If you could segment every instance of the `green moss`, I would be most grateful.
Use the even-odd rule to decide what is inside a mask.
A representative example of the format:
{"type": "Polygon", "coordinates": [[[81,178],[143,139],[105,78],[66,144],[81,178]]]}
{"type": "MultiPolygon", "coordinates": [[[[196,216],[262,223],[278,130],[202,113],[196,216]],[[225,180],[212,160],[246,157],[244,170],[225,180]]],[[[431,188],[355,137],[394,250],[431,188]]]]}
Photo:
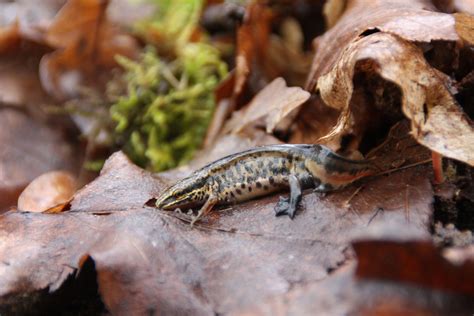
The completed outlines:
{"type": "Polygon", "coordinates": [[[126,92],[116,99],[110,109],[110,116],[116,124],[115,133],[115,140],[135,163],[155,171],[165,170],[185,163],[190,160],[197,149],[201,146],[215,107],[214,90],[227,73],[227,66],[220,58],[219,51],[204,41],[206,36],[200,36],[201,42],[192,42],[191,38],[198,28],[198,24],[203,5],[203,0],[147,0],[156,5],[157,10],[151,19],[140,22],[136,28],[137,32],[149,45],[137,62],[118,56],[117,61],[126,70],[121,81],[125,83],[126,92]]]}
{"type": "Polygon", "coordinates": [[[148,48],[143,54],[139,61],[133,61],[119,56],[118,61],[126,70],[124,77],[127,87],[126,93],[115,101],[110,110],[111,116],[116,123],[116,138],[130,158],[138,164],[156,171],[168,169],[187,162],[201,145],[215,107],[214,94],[214,89],[227,73],[226,65],[220,60],[218,51],[208,44],[202,43],[187,43],[177,53],[177,58],[169,62],[162,60],[152,48],[148,48]]]}

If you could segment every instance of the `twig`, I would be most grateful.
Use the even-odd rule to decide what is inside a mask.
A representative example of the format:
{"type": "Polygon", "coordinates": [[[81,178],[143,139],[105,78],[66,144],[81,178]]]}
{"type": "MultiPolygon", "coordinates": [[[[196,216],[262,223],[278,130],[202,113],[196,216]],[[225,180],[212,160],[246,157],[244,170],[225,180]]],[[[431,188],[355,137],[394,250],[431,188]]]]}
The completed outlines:
{"type": "Polygon", "coordinates": [[[442,165],[442,157],[440,154],[433,151],[432,152],[433,169],[434,173],[434,180],[435,184],[440,184],[444,182],[443,168],[442,165]]]}
{"type": "Polygon", "coordinates": [[[410,222],[409,199],[408,201],[409,193],[409,186],[407,183],[405,191],[405,215],[407,222],[410,222]]]}
{"type": "Polygon", "coordinates": [[[378,207],[374,214],[375,215],[372,215],[367,224],[368,227],[374,219],[379,213],[384,211],[385,210],[381,207],[378,207]]]}
{"type": "Polygon", "coordinates": [[[362,185],[356,189],[347,200],[347,201],[344,202],[343,207],[348,208],[351,206],[350,203],[353,198],[361,191],[364,186],[362,185]]]}
{"type": "Polygon", "coordinates": [[[428,163],[432,161],[432,159],[428,159],[426,160],[414,163],[404,166],[397,168],[387,170],[373,175],[371,176],[379,176],[392,173],[393,172],[408,169],[416,166],[421,165],[428,163]]]}

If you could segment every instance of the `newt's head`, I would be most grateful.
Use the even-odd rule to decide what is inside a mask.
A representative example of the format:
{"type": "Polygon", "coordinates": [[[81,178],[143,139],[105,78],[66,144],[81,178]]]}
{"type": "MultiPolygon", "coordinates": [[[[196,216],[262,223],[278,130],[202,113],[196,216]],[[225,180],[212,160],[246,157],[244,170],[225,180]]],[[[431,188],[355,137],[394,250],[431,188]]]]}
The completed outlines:
{"type": "Polygon", "coordinates": [[[156,207],[165,210],[172,210],[179,207],[189,207],[204,203],[208,197],[207,182],[205,177],[199,177],[194,176],[183,179],[163,192],[157,200],[156,203],[156,207]]]}

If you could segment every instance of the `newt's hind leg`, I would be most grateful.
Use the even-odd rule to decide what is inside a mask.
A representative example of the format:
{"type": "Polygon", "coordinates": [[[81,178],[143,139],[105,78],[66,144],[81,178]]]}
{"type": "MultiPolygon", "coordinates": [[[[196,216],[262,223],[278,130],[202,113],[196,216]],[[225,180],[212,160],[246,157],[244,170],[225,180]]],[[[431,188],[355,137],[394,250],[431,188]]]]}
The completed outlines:
{"type": "Polygon", "coordinates": [[[293,219],[295,215],[296,210],[300,201],[302,197],[302,192],[300,184],[296,176],[290,174],[289,179],[290,193],[290,197],[288,198],[281,197],[274,210],[275,210],[276,216],[287,215],[293,219]]]}
{"type": "Polygon", "coordinates": [[[213,207],[217,204],[218,200],[217,198],[211,196],[208,199],[203,206],[202,206],[197,215],[192,217],[192,220],[190,224],[191,226],[192,227],[196,221],[198,221],[200,218],[209,214],[213,207]]]}

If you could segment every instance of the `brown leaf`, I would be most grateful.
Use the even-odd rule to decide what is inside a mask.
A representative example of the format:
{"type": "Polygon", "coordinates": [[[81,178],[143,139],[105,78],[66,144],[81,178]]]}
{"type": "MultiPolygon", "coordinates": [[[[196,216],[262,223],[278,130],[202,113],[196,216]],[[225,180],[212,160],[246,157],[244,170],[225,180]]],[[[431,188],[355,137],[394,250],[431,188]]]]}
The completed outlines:
{"type": "Polygon", "coordinates": [[[59,50],[43,57],[40,67],[40,73],[43,85],[48,92],[59,98],[65,98],[74,96],[78,93],[79,85],[83,85],[89,80],[97,83],[100,67],[106,68],[116,66],[115,55],[123,55],[129,57],[135,57],[138,51],[138,46],[133,38],[123,33],[109,22],[106,15],[108,1],[100,0],[72,0],[65,4],[55,18],[46,35],[47,42],[59,50]]]}
{"type": "MultiPolygon", "coordinates": [[[[149,199],[155,197],[164,187],[162,180],[155,181],[152,175],[130,164],[123,154],[116,154],[106,164],[100,177],[77,193],[71,204],[71,211],[57,214],[41,214],[10,212],[0,218],[0,262],[6,263],[0,270],[0,303],[7,296],[10,304],[15,304],[14,293],[31,293],[47,287],[52,291],[58,289],[70,273],[79,268],[85,257],[89,257],[96,267],[99,292],[108,310],[114,314],[141,314],[151,310],[161,313],[187,313],[191,311],[195,314],[228,313],[285,293],[294,285],[315,282],[326,278],[329,270],[336,268],[347,256],[344,251],[354,236],[372,226],[390,227],[396,221],[418,233],[426,234],[430,216],[432,191],[424,168],[406,170],[386,178],[375,179],[367,184],[353,200],[351,210],[341,206],[355,187],[323,197],[311,193],[304,196],[302,206],[295,219],[275,217],[273,208],[278,199],[276,195],[219,210],[191,229],[188,215],[162,211],[142,205],[149,199]],[[408,202],[410,214],[408,225],[405,208],[408,202]],[[404,192],[407,182],[416,189],[404,192]]],[[[396,234],[408,233],[403,229],[396,234]]]]}
{"type": "Polygon", "coordinates": [[[474,296],[474,260],[468,260],[460,264],[458,263],[454,264],[445,259],[430,241],[410,241],[406,242],[379,240],[371,240],[369,241],[358,241],[354,243],[354,248],[357,255],[358,261],[357,269],[356,273],[358,277],[369,279],[380,279],[412,283],[435,289],[440,289],[474,296]],[[372,255],[377,252],[377,256],[372,255]]]}
{"type": "MultiPolygon", "coordinates": [[[[245,86],[252,78],[250,75],[264,82],[275,77],[265,78],[260,67],[261,67],[269,39],[270,31],[271,11],[262,3],[255,2],[248,6],[244,22],[237,32],[237,47],[235,73],[234,97],[240,98],[245,86]]],[[[252,82],[253,89],[258,91],[262,84],[261,82],[252,82]]]]}
{"type": "Polygon", "coordinates": [[[458,59],[454,42],[459,40],[453,15],[434,12],[435,8],[422,1],[384,1],[370,2],[354,0],[349,2],[344,13],[334,27],[315,40],[316,53],[306,87],[310,91],[318,90],[325,104],[340,112],[339,120],[327,137],[316,140],[327,128],[320,123],[316,113],[325,112],[312,110],[308,102],[298,116],[298,127],[305,132],[293,135],[292,141],[303,138],[325,143],[335,150],[355,149],[382,141],[374,138],[387,132],[387,127],[401,119],[402,112],[412,120],[412,132],[420,143],[443,155],[466,162],[472,162],[470,137],[472,126],[451,94],[455,92],[453,79],[432,68],[425,60],[426,55],[435,67],[448,73],[454,73],[465,57],[458,59]],[[451,126],[459,126],[463,133],[456,133],[451,126]],[[425,49],[424,53],[409,41],[425,49]],[[312,125],[311,120],[319,123],[312,125]]]}
{"type": "Polygon", "coordinates": [[[1,146],[0,155],[0,210],[5,210],[7,207],[15,205],[19,195],[24,188],[36,177],[48,171],[60,169],[67,170],[75,173],[78,171],[80,160],[80,153],[77,148],[72,146],[60,131],[56,130],[37,120],[19,110],[5,107],[0,107],[0,142],[1,146]]]}
{"type": "MultiPolygon", "coordinates": [[[[354,276],[356,262],[350,261],[322,281],[296,286],[286,294],[273,297],[263,302],[259,302],[250,307],[235,311],[231,315],[253,316],[274,315],[368,315],[378,316],[425,315],[468,315],[474,307],[472,297],[445,292],[428,288],[422,288],[402,283],[359,279],[354,276]]],[[[371,258],[378,255],[372,253],[371,258]]]]}
{"type": "Polygon", "coordinates": [[[294,109],[306,101],[311,96],[308,92],[298,87],[287,87],[284,79],[280,77],[274,80],[258,93],[246,107],[239,111],[233,113],[233,117],[227,124],[227,129],[232,129],[232,133],[238,133],[246,126],[260,119],[265,118],[266,133],[272,133],[278,123],[288,115],[294,109]]]}
{"type": "Polygon", "coordinates": [[[71,173],[64,171],[51,171],[40,176],[33,180],[23,191],[19,196],[17,208],[22,211],[35,212],[42,212],[65,202],[69,200],[75,192],[77,185],[75,177],[71,173]]]}
{"type": "Polygon", "coordinates": [[[251,307],[237,310],[233,315],[348,315],[456,315],[469,314],[474,306],[472,298],[472,283],[467,282],[472,275],[473,261],[466,261],[466,257],[473,259],[473,251],[468,249],[456,250],[463,254],[451,253],[449,257],[456,257],[456,261],[452,260],[448,261],[441,254],[440,250],[435,248],[429,240],[427,234],[423,234],[410,224],[411,230],[406,227],[407,223],[393,222],[389,225],[371,225],[361,233],[362,238],[353,243],[358,260],[349,260],[324,280],[293,287],[289,292],[255,304],[251,307]],[[400,229],[405,234],[399,234],[400,229]]]}
{"type": "Polygon", "coordinates": [[[386,33],[393,34],[409,41],[424,42],[429,42],[437,40],[454,41],[458,40],[454,25],[454,19],[451,15],[434,12],[435,8],[423,1],[416,1],[408,0],[396,1],[385,0],[368,2],[364,0],[354,0],[349,2],[344,13],[335,26],[315,40],[316,53],[306,87],[308,91],[312,91],[316,86],[319,77],[328,73],[342,56],[345,47],[354,41],[364,32],[368,30],[379,30],[386,33]]]}
{"type": "Polygon", "coordinates": [[[412,133],[419,143],[445,156],[463,161],[474,166],[474,127],[470,121],[464,114],[457,103],[435,71],[426,63],[421,52],[417,47],[391,35],[383,33],[379,33],[359,39],[348,46],[332,71],[318,79],[318,87],[325,103],[342,111],[338,123],[327,137],[331,138],[335,137],[339,139],[343,135],[352,133],[358,120],[357,116],[350,104],[353,87],[352,79],[357,62],[365,61],[359,66],[377,72],[385,79],[395,83],[399,86],[402,92],[402,108],[404,113],[411,121],[412,133]]]}

